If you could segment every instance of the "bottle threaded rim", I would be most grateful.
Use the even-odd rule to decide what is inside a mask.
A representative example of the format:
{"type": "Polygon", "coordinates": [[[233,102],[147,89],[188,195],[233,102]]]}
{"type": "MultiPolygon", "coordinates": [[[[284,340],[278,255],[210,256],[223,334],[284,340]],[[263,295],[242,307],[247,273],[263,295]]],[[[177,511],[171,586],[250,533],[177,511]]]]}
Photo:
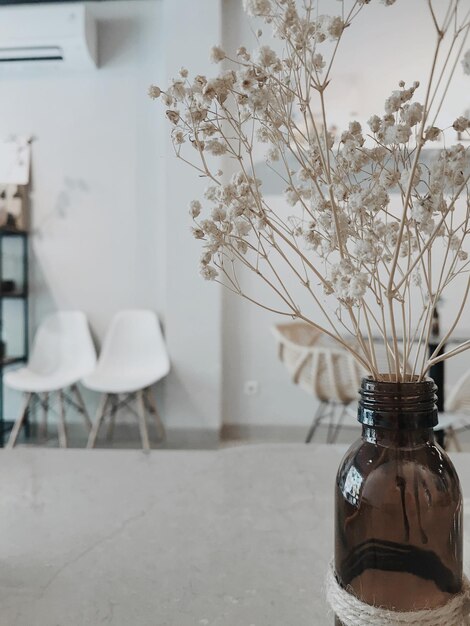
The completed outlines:
{"type": "Polygon", "coordinates": [[[403,381],[384,380],[378,381],[369,376],[362,379],[358,412],[358,421],[365,425],[390,429],[408,430],[433,428],[438,422],[438,413],[436,404],[437,398],[437,387],[432,379],[403,381]]]}

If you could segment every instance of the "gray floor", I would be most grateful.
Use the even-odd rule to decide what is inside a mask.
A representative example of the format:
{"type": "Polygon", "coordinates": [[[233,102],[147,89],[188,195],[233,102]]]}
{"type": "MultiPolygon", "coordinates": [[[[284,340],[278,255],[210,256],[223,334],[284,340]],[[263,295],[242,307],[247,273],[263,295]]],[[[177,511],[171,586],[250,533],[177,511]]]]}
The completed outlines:
{"type": "MultiPolygon", "coordinates": [[[[254,428],[224,428],[220,437],[214,431],[167,429],[166,441],[158,441],[153,425],[150,421],[148,426],[152,449],[213,449],[244,445],[270,443],[303,443],[308,427],[297,426],[293,427],[266,426],[254,428]]],[[[130,422],[116,424],[112,438],[107,437],[106,428],[103,428],[96,447],[112,449],[137,449],[141,448],[138,426],[130,422]]],[[[51,425],[46,439],[37,437],[37,428],[32,424],[29,438],[22,432],[17,445],[26,445],[52,447],[58,447],[57,433],[55,425],[51,425]]],[[[82,448],[86,446],[87,436],[84,426],[75,422],[68,425],[67,431],[68,439],[68,447],[73,448],[82,448]]],[[[339,434],[337,443],[349,444],[356,440],[360,434],[359,428],[344,427],[339,434]]],[[[459,433],[459,439],[463,451],[470,451],[470,430],[459,433]]],[[[315,437],[315,443],[325,443],[327,436],[327,428],[320,425],[315,437]]]]}
{"type": "MultiPolygon", "coordinates": [[[[219,439],[216,433],[210,431],[190,430],[167,430],[165,441],[159,440],[153,423],[148,422],[148,430],[152,449],[217,449],[219,445],[219,439]]],[[[140,449],[141,445],[139,430],[136,424],[124,422],[116,425],[111,438],[108,435],[106,427],[102,427],[96,446],[97,448],[122,449],[140,449]]],[[[43,447],[58,447],[57,429],[54,423],[48,427],[47,437],[39,437],[37,425],[31,424],[29,438],[23,430],[16,445],[29,445],[43,447]]],[[[87,445],[88,434],[84,426],[75,422],[67,425],[67,440],[69,448],[83,448],[87,445]]]]}

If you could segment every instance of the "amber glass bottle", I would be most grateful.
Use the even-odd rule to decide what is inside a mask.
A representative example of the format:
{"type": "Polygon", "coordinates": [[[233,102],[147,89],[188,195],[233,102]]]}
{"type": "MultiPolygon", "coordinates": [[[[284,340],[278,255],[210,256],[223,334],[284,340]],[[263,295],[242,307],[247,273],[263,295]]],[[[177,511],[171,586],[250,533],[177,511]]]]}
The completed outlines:
{"type": "Polygon", "coordinates": [[[362,438],[348,450],[338,470],[336,488],[335,566],[338,581],[343,587],[351,589],[363,602],[394,610],[408,611],[441,606],[454,594],[460,591],[462,583],[462,498],[458,476],[447,454],[435,442],[433,428],[437,422],[435,386],[430,378],[420,382],[378,382],[366,377],[361,385],[358,418],[363,425],[362,438]]]}

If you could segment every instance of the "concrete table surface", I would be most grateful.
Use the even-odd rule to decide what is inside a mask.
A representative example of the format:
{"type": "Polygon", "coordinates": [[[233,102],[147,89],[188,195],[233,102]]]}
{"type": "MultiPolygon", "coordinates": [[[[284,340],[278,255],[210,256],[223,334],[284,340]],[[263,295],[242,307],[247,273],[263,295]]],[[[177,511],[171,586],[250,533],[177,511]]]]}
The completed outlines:
{"type": "MultiPolygon", "coordinates": [[[[147,454],[138,451],[19,449],[0,452],[0,626],[320,626],[333,624],[324,600],[323,579],[333,546],[333,483],[345,447],[313,445],[240,446],[218,451],[157,451],[147,454]]],[[[470,496],[470,453],[453,456],[465,491],[470,496]]]]}

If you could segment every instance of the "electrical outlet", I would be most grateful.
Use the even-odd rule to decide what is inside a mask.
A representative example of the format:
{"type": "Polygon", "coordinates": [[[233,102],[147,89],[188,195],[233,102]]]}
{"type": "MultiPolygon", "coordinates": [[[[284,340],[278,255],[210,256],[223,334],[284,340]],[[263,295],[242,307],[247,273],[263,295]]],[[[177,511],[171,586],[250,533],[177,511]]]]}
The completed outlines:
{"type": "Polygon", "coordinates": [[[258,394],[259,390],[259,385],[258,381],[254,380],[249,380],[244,382],[244,391],[245,395],[253,396],[254,395],[258,394]]]}

